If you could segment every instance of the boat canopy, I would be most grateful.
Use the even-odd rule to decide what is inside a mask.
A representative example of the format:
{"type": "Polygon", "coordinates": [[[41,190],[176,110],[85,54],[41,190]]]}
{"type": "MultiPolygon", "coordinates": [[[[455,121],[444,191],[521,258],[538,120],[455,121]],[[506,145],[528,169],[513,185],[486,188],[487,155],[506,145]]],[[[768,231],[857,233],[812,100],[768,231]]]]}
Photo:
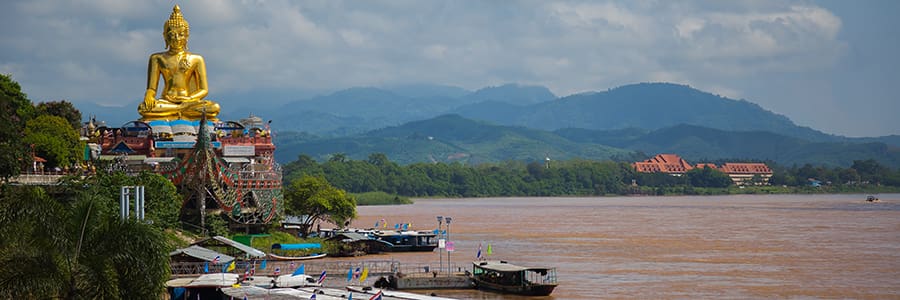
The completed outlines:
{"type": "Polygon", "coordinates": [[[549,270],[553,268],[537,267],[526,267],[510,264],[504,261],[477,261],[474,263],[476,267],[484,269],[488,269],[500,272],[511,272],[532,271],[539,272],[549,270]]]}
{"type": "Polygon", "coordinates": [[[274,244],[270,247],[273,249],[286,250],[297,250],[312,249],[316,249],[321,248],[321,244],[319,243],[301,243],[299,244],[274,244]]]}

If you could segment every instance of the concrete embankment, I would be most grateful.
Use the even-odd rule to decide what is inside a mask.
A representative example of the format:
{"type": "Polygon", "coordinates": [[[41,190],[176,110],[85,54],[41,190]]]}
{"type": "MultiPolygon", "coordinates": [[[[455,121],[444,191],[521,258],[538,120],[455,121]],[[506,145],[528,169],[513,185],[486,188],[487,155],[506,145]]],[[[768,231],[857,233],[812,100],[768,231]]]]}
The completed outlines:
{"type": "Polygon", "coordinates": [[[394,289],[404,290],[427,289],[466,289],[473,288],[474,286],[471,280],[462,274],[457,274],[438,276],[417,275],[415,276],[404,276],[399,274],[383,277],[388,285],[388,286],[394,289]]]}

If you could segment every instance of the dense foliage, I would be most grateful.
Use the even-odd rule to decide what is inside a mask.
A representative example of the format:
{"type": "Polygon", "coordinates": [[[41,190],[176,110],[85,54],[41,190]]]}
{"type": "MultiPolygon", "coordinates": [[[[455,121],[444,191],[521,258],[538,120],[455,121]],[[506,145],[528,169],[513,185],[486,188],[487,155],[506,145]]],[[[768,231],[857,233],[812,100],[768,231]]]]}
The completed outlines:
{"type": "Polygon", "coordinates": [[[84,145],[79,139],[79,134],[64,118],[51,115],[41,115],[27,122],[25,128],[25,137],[22,141],[27,144],[32,145],[35,155],[47,159],[46,167],[56,167],[67,168],[83,160],[84,145]]]}
{"type": "Polygon", "coordinates": [[[35,106],[22,91],[18,83],[11,79],[10,75],[0,75],[0,178],[5,179],[18,175],[32,165],[32,154],[48,160],[44,167],[60,167],[65,168],[78,164],[82,159],[82,153],[84,146],[79,140],[79,133],[81,118],[80,112],[69,101],[57,101],[40,103],[35,106]]]}
{"type": "Polygon", "coordinates": [[[25,123],[33,117],[34,109],[30,101],[22,91],[18,83],[12,80],[11,76],[0,74],[0,178],[4,181],[21,173],[24,166],[32,164],[29,145],[23,142],[25,123]]]}
{"type": "Polygon", "coordinates": [[[60,117],[66,120],[70,124],[72,128],[78,129],[81,127],[82,115],[78,109],[69,101],[62,100],[60,101],[54,101],[38,103],[36,106],[37,115],[48,115],[60,117]]]}
{"type": "Polygon", "coordinates": [[[0,297],[11,299],[49,299],[54,298],[77,299],[158,299],[164,283],[169,278],[168,253],[170,246],[162,229],[174,224],[169,211],[177,212],[178,207],[172,185],[155,174],[144,174],[134,179],[119,174],[95,176],[85,179],[69,178],[56,187],[41,187],[3,185],[0,194],[0,254],[0,262],[9,272],[0,272],[0,297]],[[121,220],[118,214],[118,190],[121,184],[148,184],[147,215],[152,224],[131,219],[121,220]]]}
{"type": "MultiPolygon", "coordinates": [[[[384,154],[373,154],[366,160],[349,160],[339,154],[320,164],[310,157],[301,154],[297,161],[285,165],[285,177],[288,181],[305,176],[321,176],[334,185],[353,193],[362,193],[376,191],[412,197],[444,196],[455,197],[599,195],[640,193],[645,194],[690,194],[701,193],[696,188],[722,188],[734,185],[725,173],[712,169],[695,169],[682,176],[674,176],[658,173],[638,173],[626,162],[578,160],[527,163],[515,161],[469,165],[457,163],[419,163],[402,166],[388,160],[384,154]]],[[[833,186],[861,187],[879,185],[900,186],[900,170],[892,170],[879,164],[873,160],[855,161],[853,167],[845,169],[806,166],[786,168],[769,163],[775,173],[771,180],[772,185],[809,186],[812,179],[833,186]]]]}
{"type": "Polygon", "coordinates": [[[383,154],[372,154],[369,160],[363,161],[340,159],[333,159],[320,164],[309,157],[303,155],[296,161],[285,166],[285,179],[290,180],[306,175],[323,176],[337,187],[355,193],[378,191],[407,196],[453,196],[468,197],[510,195],[550,196],[554,195],[597,195],[626,193],[631,180],[635,175],[629,164],[623,163],[576,160],[555,163],[550,169],[543,163],[506,162],[498,164],[490,163],[473,166],[464,165],[459,163],[420,163],[402,166],[387,160],[383,154]]]}
{"type": "Polygon", "coordinates": [[[815,182],[819,182],[824,185],[853,186],[889,186],[900,187],[900,169],[894,170],[880,164],[874,160],[858,160],[853,162],[852,166],[848,168],[817,166],[806,164],[802,166],[795,166],[788,168],[776,167],[771,182],[774,185],[781,185],[794,186],[809,185],[815,182]]]}
{"type": "Polygon", "coordinates": [[[334,187],[323,177],[305,175],[293,180],[284,188],[285,202],[285,209],[288,214],[306,216],[301,227],[306,229],[304,236],[308,235],[313,224],[318,221],[328,222],[340,226],[356,217],[356,200],[343,190],[334,187]]]}

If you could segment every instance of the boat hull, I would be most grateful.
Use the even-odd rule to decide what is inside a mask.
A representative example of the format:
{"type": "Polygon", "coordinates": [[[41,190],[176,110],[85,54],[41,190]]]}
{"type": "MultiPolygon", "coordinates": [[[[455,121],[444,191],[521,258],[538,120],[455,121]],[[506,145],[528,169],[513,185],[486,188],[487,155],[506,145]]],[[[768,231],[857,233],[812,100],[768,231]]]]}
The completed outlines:
{"type": "Polygon", "coordinates": [[[389,247],[385,247],[384,251],[389,252],[430,252],[434,250],[437,246],[432,245],[424,246],[410,246],[398,245],[394,245],[389,247]]]}
{"type": "Polygon", "coordinates": [[[292,256],[281,256],[271,253],[267,253],[267,254],[271,259],[276,260],[283,260],[290,261],[299,260],[303,260],[318,259],[323,258],[327,256],[327,254],[320,254],[305,256],[296,257],[292,256]]]}
{"type": "Polygon", "coordinates": [[[476,279],[473,279],[477,289],[481,290],[505,293],[533,296],[545,296],[550,295],[557,285],[555,284],[544,284],[540,285],[536,284],[528,285],[519,285],[515,286],[507,285],[503,285],[484,281],[476,279]]]}

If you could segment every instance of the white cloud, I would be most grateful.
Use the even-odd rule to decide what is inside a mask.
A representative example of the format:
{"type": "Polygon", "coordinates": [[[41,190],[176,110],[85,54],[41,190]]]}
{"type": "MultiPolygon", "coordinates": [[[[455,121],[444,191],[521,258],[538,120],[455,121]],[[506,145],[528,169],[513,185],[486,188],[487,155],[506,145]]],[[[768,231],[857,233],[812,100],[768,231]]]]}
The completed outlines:
{"type": "Polygon", "coordinates": [[[443,45],[434,44],[436,45],[428,45],[423,48],[423,56],[429,59],[438,60],[445,58],[448,48],[443,45]]]}
{"type": "MultiPolygon", "coordinates": [[[[845,22],[831,11],[806,1],[767,2],[753,1],[516,1],[512,2],[464,1],[427,2],[423,1],[236,1],[201,0],[182,3],[182,10],[192,27],[190,49],[206,57],[210,72],[211,94],[258,88],[296,88],[333,89],[389,83],[430,82],[459,85],[469,89],[512,82],[546,85],[559,95],[648,81],[675,81],[732,97],[756,94],[747,82],[764,81],[773,74],[807,74],[833,71],[849,47],[840,37],[845,22]]],[[[0,4],[0,43],[6,51],[0,54],[0,70],[9,70],[37,98],[112,102],[132,98],[142,90],[147,55],[164,49],[161,31],[174,3],[164,0],[129,2],[107,0],[65,2],[39,0],[0,4]],[[89,95],[91,89],[51,88],[61,84],[104,87],[104,98],[89,95]]],[[[779,97],[748,99],[778,109],[779,97]]]]}
{"type": "Polygon", "coordinates": [[[337,31],[341,37],[346,44],[352,47],[364,47],[370,43],[369,38],[362,33],[356,30],[351,30],[346,29],[342,30],[337,31]]]}

